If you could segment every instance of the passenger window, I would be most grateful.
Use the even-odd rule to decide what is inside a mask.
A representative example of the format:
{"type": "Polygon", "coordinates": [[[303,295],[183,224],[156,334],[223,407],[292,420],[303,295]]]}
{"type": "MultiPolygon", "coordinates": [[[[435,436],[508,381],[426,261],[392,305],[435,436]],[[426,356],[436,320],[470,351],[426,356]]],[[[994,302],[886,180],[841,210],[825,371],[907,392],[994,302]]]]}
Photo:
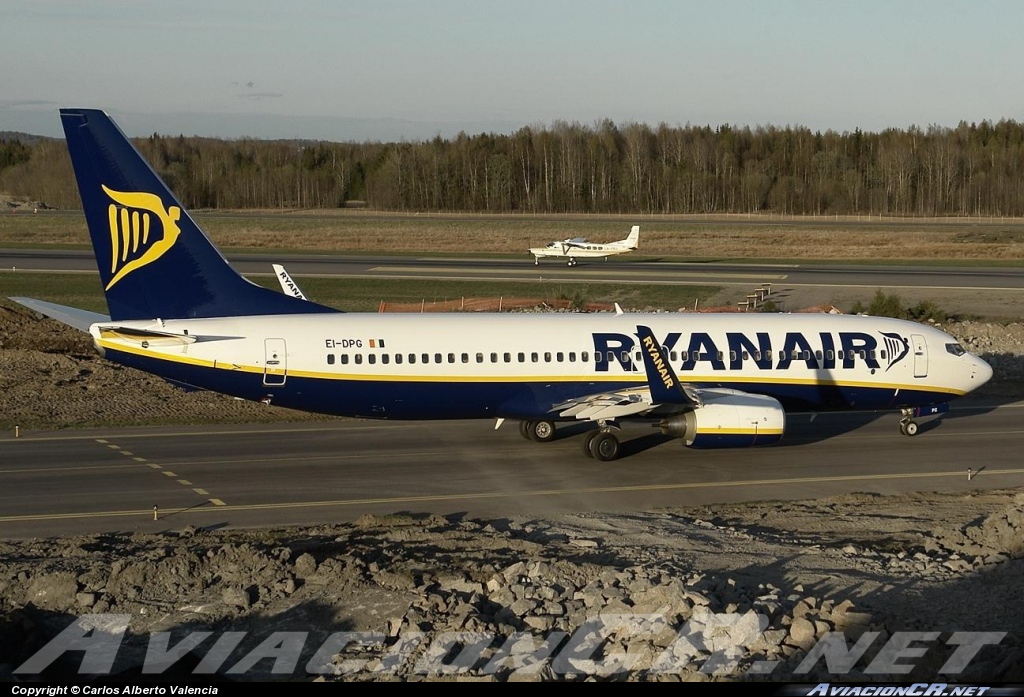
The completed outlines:
{"type": "Polygon", "coordinates": [[[395,363],[400,365],[403,361],[403,355],[401,354],[396,354],[395,357],[395,363]]]}
{"type": "Polygon", "coordinates": [[[531,356],[531,361],[535,363],[538,362],[538,353],[532,351],[531,356]]]}
{"type": "Polygon", "coordinates": [[[834,360],[835,356],[834,352],[833,350],[829,350],[826,352],[826,356],[827,360],[834,360]]]}
{"type": "Polygon", "coordinates": [[[503,359],[505,363],[510,363],[511,361],[511,354],[507,352],[503,354],[503,359]]]}
{"type": "Polygon", "coordinates": [[[340,356],[340,360],[341,364],[348,364],[349,362],[349,358],[348,354],[341,354],[340,356]]]}
{"type": "Polygon", "coordinates": [[[524,363],[525,361],[525,353],[521,352],[520,351],[517,355],[518,361],[520,363],[524,363]]]}
{"type": "Polygon", "coordinates": [[[363,358],[362,354],[355,354],[354,359],[355,364],[362,364],[363,360],[363,358]]]}
{"type": "Polygon", "coordinates": [[[560,363],[565,361],[564,360],[564,353],[562,352],[557,352],[556,355],[556,361],[560,363]]]}
{"type": "Polygon", "coordinates": [[[409,353],[408,357],[408,361],[411,365],[416,363],[416,354],[409,353]]]}
{"type": "Polygon", "coordinates": [[[327,363],[332,366],[335,362],[335,356],[332,354],[328,354],[327,357],[327,363]]]}
{"type": "Polygon", "coordinates": [[[469,354],[467,353],[462,353],[461,356],[462,363],[468,363],[469,361],[469,354]]]}
{"type": "Polygon", "coordinates": [[[483,363],[484,361],[484,354],[478,352],[476,355],[476,362],[479,363],[483,363]]]}
{"type": "MultiPolygon", "coordinates": [[[[438,353],[434,353],[434,362],[437,363],[442,363],[442,354],[438,353]]],[[[424,362],[428,362],[425,358],[424,362]]]]}
{"type": "Polygon", "coordinates": [[[582,353],[581,351],[581,361],[584,362],[589,362],[589,354],[587,351],[583,351],[582,353]]]}
{"type": "Polygon", "coordinates": [[[383,364],[387,364],[390,362],[390,358],[389,354],[386,354],[386,353],[381,355],[381,363],[383,364]]]}
{"type": "Polygon", "coordinates": [[[627,351],[622,351],[621,354],[621,360],[623,364],[624,364],[628,363],[630,359],[629,354],[627,351]]]}
{"type": "Polygon", "coordinates": [[[454,353],[448,353],[447,357],[448,359],[448,363],[452,364],[456,362],[455,355],[454,353]]]}
{"type": "Polygon", "coordinates": [[[820,361],[822,358],[822,351],[820,350],[816,350],[815,352],[815,356],[816,360],[820,361]]]}
{"type": "Polygon", "coordinates": [[[549,352],[545,352],[544,355],[544,361],[547,362],[551,362],[552,354],[549,352]]]}
{"type": "Polygon", "coordinates": [[[674,362],[677,361],[677,355],[678,357],[677,351],[673,350],[669,352],[670,361],[674,362]]]}
{"type": "Polygon", "coordinates": [[[498,354],[493,352],[490,355],[490,359],[491,363],[497,363],[498,361],[498,354]]]}
{"type": "Polygon", "coordinates": [[[376,362],[376,355],[371,353],[372,354],[368,354],[367,360],[369,364],[375,364],[376,362]]]}
{"type": "Polygon", "coordinates": [[[576,353],[574,352],[569,352],[568,357],[569,362],[575,363],[576,359],[576,353]]]}

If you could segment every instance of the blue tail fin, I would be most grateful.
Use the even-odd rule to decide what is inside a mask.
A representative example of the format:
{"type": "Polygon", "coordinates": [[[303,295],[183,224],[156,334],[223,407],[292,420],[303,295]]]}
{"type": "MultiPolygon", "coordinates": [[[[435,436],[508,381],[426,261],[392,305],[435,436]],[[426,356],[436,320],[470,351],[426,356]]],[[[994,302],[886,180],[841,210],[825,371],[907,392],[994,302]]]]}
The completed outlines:
{"type": "Polygon", "coordinates": [[[102,110],[60,109],[61,118],[103,286],[112,319],[188,318],[333,312],[337,310],[268,290],[247,280],[234,271],[173,194],[110,118],[102,110]]]}

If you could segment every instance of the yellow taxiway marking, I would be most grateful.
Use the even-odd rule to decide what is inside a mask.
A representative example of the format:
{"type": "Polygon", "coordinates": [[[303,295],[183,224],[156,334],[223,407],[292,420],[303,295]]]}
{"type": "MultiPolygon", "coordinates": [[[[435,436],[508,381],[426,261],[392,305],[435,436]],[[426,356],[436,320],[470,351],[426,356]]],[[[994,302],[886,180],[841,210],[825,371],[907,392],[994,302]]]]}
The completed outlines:
{"type": "Polygon", "coordinates": [[[165,475],[166,476],[171,477],[175,477],[179,476],[174,472],[165,470],[161,473],[165,475]]]}
{"type": "Polygon", "coordinates": [[[159,470],[163,467],[159,465],[154,463],[150,463],[149,466],[150,468],[159,470]]]}
{"type": "Polygon", "coordinates": [[[121,447],[115,444],[107,444],[107,447],[114,450],[119,450],[122,448],[121,447]]]}
{"type": "Polygon", "coordinates": [[[184,479],[177,479],[178,483],[183,485],[186,486],[192,486],[192,482],[189,481],[184,479]]]}
{"type": "Polygon", "coordinates": [[[130,451],[122,450],[121,453],[122,454],[126,456],[132,456],[135,454],[130,451]]]}
{"type": "Polygon", "coordinates": [[[204,489],[200,488],[193,488],[193,491],[198,494],[204,496],[209,496],[209,492],[204,489]]]}
{"type": "Polygon", "coordinates": [[[96,439],[96,442],[102,444],[107,444],[108,442],[107,440],[103,439],[96,439]]]}
{"type": "Polygon", "coordinates": [[[134,457],[133,459],[138,462],[143,463],[147,461],[147,459],[143,457],[134,457]]]}
{"type": "MultiPolygon", "coordinates": [[[[484,492],[316,501],[229,505],[219,499],[211,498],[210,503],[225,511],[250,511],[332,507],[342,507],[425,502],[480,500],[541,497],[587,494],[604,494],[629,492],[691,490],[839,482],[863,482],[905,479],[965,478],[964,471],[952,471],[863,475],[848,475],[731,481],[598,487],[507,492],[484,492]]],[[[152,509],[105,511],[76,513],[0,516],[0,523],[115,517],[151,516],[152,509]]],[[[1024,474],[1024,468],[979,471],[974,477],[1024,474]]],[[[205,508],[162,509],[161,515],[202,513],[205,508]]]]}
{"type": "MultiPolygon", "coordinates": [[[[199,427],[192,431],[183,431],[152,433],[120,433],[116,436],[121,439],[144,439],[207,436],[260,435],[291,433],[358,433],[380,430],[380,423],[364,424],[353,422],[340,422],[335,420],[325,421],[313,426],[305,426],[293,428],[283,427],[254,430],[235,429],[209,430],[199,427]]],[[[12,437],[0,437],[0,442],[25,443],[86,440],[107,444],[106,440],[97,439],[93,436],[69,435],[37,436],[23,435],[16,439],[12,437]]],[[[389,421],[388,426],[392,428],[416,428],[416,422],[389,421]]]]}

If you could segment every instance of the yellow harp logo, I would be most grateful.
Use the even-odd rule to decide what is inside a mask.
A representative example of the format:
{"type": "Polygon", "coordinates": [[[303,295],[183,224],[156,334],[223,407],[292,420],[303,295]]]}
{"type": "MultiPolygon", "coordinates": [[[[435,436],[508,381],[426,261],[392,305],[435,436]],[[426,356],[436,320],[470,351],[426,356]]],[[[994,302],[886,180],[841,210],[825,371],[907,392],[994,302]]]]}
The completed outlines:
{"type": "Polygon", "coordinates": [[[108,290],[130,273],[157,260],[173,246],[181,231],[177,224],[182,210],[176,205],[165,209],[162,200],[154,194],[142,192],[120,192],[112,190],[104,185],[101,189],[114,201],[108,208],[109,226],[111,242],[111,279],[105,288],[108,290]],[[152,216],[159,220],[160,231],[152,229],[152,216]],[[151,233],[154,239],[150,244],[151,233]]]}

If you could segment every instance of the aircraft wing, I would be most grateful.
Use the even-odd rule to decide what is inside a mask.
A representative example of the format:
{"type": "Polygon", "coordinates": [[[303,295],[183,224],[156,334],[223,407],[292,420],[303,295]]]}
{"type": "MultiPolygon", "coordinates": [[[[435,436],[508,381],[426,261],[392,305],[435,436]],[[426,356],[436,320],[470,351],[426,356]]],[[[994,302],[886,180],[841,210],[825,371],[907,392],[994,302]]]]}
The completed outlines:
{"type": "Polygon", "coordinates": [[[102,314],[24,297],[11,297],[9,299],[34,311],[59,321],[81,331],[88,333],[91,325],[97,323],[110,321],[110,317],[102,314]]]}
{"type": "Polygon", "coordinates": [[[644,416],[656,411],[660,415],[686,412],[703,406],[702,389],[680,382],[671,367],[667,356],[647,326],[637,326],[637,333],[649,384],[643,387],[627,388],[582,396],[554,406],[552,411],[557,411],[560,417],[574,417],[581,420],[601,421],[634,416],[644,416]]]}

